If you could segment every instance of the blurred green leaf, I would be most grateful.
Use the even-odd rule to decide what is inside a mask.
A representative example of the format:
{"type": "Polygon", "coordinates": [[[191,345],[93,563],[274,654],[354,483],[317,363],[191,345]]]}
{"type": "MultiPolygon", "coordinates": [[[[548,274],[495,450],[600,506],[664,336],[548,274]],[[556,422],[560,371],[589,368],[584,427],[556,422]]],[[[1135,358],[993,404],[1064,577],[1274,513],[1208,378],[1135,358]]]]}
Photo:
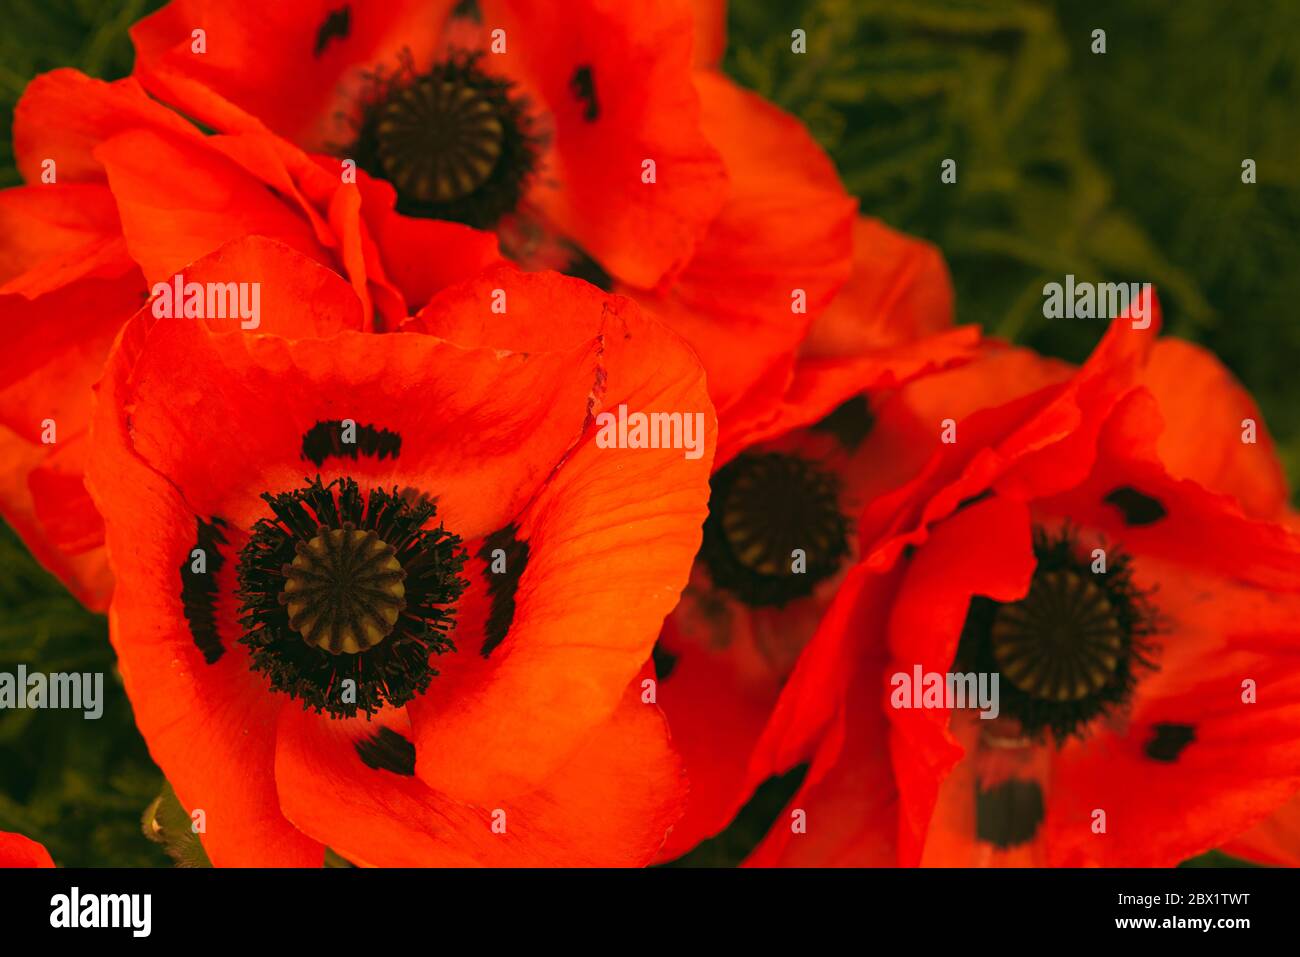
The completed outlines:
{"type": "Polygon", "coordinates": [[[31,672],[77,671],[103,674],[103,714],[97,719],[88,719],[81,710],[5,710],[0,713],[0,830],[17,831],[45,844],[59,866],[155,866],[170,863],[161,850],[140,838],[140,815],[164,783],[134,725],[132,713],[117,673],[104,618],[86,611],[54,578],[38,566],[8,526],[0,523],[0,671],[14,673],[21,663],[31,672]]]}

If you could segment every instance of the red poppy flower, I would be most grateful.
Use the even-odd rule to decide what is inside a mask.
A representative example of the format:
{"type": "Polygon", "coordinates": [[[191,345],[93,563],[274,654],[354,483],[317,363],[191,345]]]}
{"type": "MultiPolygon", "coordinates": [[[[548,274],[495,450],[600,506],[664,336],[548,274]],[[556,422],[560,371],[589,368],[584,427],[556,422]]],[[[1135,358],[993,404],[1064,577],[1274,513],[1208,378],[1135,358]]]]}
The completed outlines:
{"type": "MultiPolygon", "coordinates": [[[[1175,340],[1161,341],[1146,370],[1144,381],[1160,399],[1167,427],[1158,444],[1161,457],[1172,474],[1194,480],[1212,490],[1234,496],[1246,514],[1256,518],[1282,521],[1296,528],[1295,515],[1289,504],[1285,475],[1259,410],[1249,395],[1214,358],[1193,345],[1175,340]],[[1248,420],[1259,424],[1256,444],[1235,448],[1230,445],[1208,447],[1198,439],[1207,431],[1226,433],[1248,420]]],[[[1266,820],[1221,847],[1231,855],[1269,865],[1300,866],[1300,797],[1289,802],[1266,820]]]]}
{"type": "Polygon", "coordinates": [[[751,862],[797,864],[1009,864],[1166,866],[1223,843],[1260,822],[1300,788],[1300,681],[1292,662],[1300,600],[1300,541],[1279,524],[1251,517],[1241,505],[1270,512],[1278,491],[1267,442],[1244,442],[1251,405],[1206,354],[1177,342],[1154,342],[1159,316],[1146,331],[1120,320],[1077,374],[1014,350],[906,386],[879,418],[910,428],[927,459],[919,477],[869,506],[860,523],[865,558],[848,575],[783,693],[749,768],[753,780],[808,762],[801,790],[751,862]],[[948,674],[999,677],[998,694],[962,708],[948,674]],[[1189,400],[1209,413],[1197,421],[1178,406],[1189,400]]]}
{"type": "Polygon", "coordinates": [[[684,264],[719,206],[725,175],[717,154],[699,130],[698,105],[690,80],[692,11],[679,1],[634,7],[608,0],[534,2],[486,0],[468,7],[448,0],[406,0],[385,4],[355,4],[324,0],[294,0],[251,18],[240,4],[177,0],[133,27],[137,75],[146,88],[220,129],[246,123],[250,115],[307,149],[351,159],[396,198],[400,212],[500,229],[510,255],[539,267],[562,268],[576,275],[612,275],[639,287],[651,287],[684,264]],[[195,31],[204,31],[204,51],[195,53],[195,31]]]}
{"type": "Polygon", "coordinates": [[[726,38],[727,5],[725,0],[693,0],[692,5],[695,18],[695,35],[694,54],[696,64],[703,67],[718,67],[725,51],[726,38]]]}
{"type": "Polygon", "coordinates": [[[468,7],[443,0],[415,0],[379,6],[308,0],[280,6],[271,16],[246,18],[236,6],[178,0],[134,27],[138,76],[148,89],[219,129],[242,129],[259,120],[305,147],[356,160],[367,195],[414,215],[445,218],[498,230],[505,253],[527,269],[554,268],[631,297],[685,338],[701,357],[725,435],[741,418],[770,416],[792,379],[795,353],[811,322],[833,299],[850,274],[856,204],[841,185],[833,165],[798,121],[728,80],[713,67],[722,50],[722,6],[669,2],[638,6],[593,0],[560,4],[490,0],[468,7]],[[205,30],[206,52],[195,53],[195,30],[205,30]]]}
{"type": "Polygon", "coordinates": [[[1300,867],[1300,799],[1293,799],[1259,824],[1223,845],[1221,850],[1230,855],[1258,863],[1273,866],[1300,867]]]}
{"type": "MultiPolygon", "coordinates": [[[[118,583],[110,611],[111,635],[140,730],[184,806],[205,815],[204,847],[215,864],[320,864],[325,845],[359,864],[641,864],[656,854],[681,807],[685,785],[659,710],[644,702],[640,676],[665,614],[677,600],[699,540],[716,431],[699,363],[671,333],[641,318],[632,303],[555,274],[499,271],[488,282],[452,287],[435,298],[408,332],[379,337],[346,331],[321,339],[325,322],[347,331],[361,307],[342,280],[283,247],[262,247],[242,272],[264,278],[263,311],[269,317],[316,316],[313,339],[245,334],[136,314],[119,338],[99,390],[88,484],[103,514],[118,583]],[[698,458],[680,447],[604,447],[598,427],[605,412],[619,409],[689,418],[698,458]]],[[[225,279],[217,257],[187,267],[196,278],[225,279]]]]}
{"type": "Polygon", "coordinates": [[[664,848],[663,857],[674,857],[726,826],[747,797],[746,770],[753,748],[798,655],[814,631],[843,574],[858,558],[847,518],[907,475],[893,466],[905,456],[894,436],[873,429],[873,410],[890,393],[914,378],[974,356],[979,337],[975,327],[952,330],[952,290],[938,250],[865,218],[856,226],[855,275],[806,337],[788,388],[764,410],[752,402],[722,436],[702,549],[681,604],[668,619],[656,653],[663,705],[691,781],[690,807],[664,848]]]}
{"type": "Polygon", "coordinates": [[[50,855],[43,845],[19,834],[8,832],[0,832],[0,868],[53,868],[54,864],[50,855]]]}
{"type": "MultiPolygon", "coordinates": [[[[637,290],[624,283],[615,286],[689,341],[703,362],[721,425],[721,448],[745,443],[738,433],[756,419],[772,418],[793,381],[796,356],[812,322],[831,304],[855,268],[854,245],[864,251],[857,263],[870,271],[873,238],[853,231],[857,204],[844,190],[834,166],[800,122],[754,94],[744,90],[716,70],[698,70],[695,76],[704,132],[721,153],[728,173],[725,203],[682,272],[653,290],[637,290]]],[[[896,266],[887,254],[879,262],[884,269],[896,266]]]]}
{"type": "Polygon", "coordinates": [[[112,579],[104,562],[102,524],[81,484],[91,391],[113,337],[154,287],[229,240],[252,234],[273,238],[348,276],[362,303],[364,328],[394,326],[444,284],[463,278],[497,258],[494,237],[454,224],[413,222],[373,203],[362,220],[358,187],[344,183],[336,163],[323,165],[261,128],[211,136],[149,97],[134,79],[105,84],[70,70],[57,70],[31,82],[14,114],[16,164],[30,185],[0,192],[0,322],[12,347],[0,362],[0,441],[9,464],[0,487],[0,508],[38,557],[91,608],[105,608],[112,579]]]}

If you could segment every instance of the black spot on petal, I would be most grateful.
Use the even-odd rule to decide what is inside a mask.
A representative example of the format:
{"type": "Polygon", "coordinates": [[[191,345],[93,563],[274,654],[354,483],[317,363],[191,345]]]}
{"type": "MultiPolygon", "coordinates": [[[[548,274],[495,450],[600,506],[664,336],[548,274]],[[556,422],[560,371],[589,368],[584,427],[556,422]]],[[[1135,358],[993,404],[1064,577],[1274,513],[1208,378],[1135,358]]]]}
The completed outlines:
{"type": "Polygon", "coordinates": [[[354,747],[361,761],[368,767],[374,770],[384,770],[398,775],[411,776],[415,774],[416,751],[414,743],[399,733],[387,728],[381,728],[376,732],[367,738],[355,742],[354,747]]]}
{"type": "Polygon", "coordinates": [[[957,507],[956,511],[959,512],[980,502],[993,497],[994,493],[991,489],[987,489],[977,494],[969,497],[960,502],[957,507]]]}
{"type": "Polygon", "coordinates": [[[588,122],[594,122],[599,118],[600,110],[595,85],[594,74],[590,65],[582,65],[577,68],[570,79],[570,89],[576,99],[583,104],[583,118],[588,122]]]}
{"type": "Polygon", "coordinates": [[[1195,740],[1195,729],[1193,725],[1165,723],[1153,725],[1152,735],[1144,747],[1144,753],[1152,760],[1167,763],[1175,762],[1185,748],[1195,740]]]}
{"type": "Polygon", "coordinates": [[[197,530],[194,548],[203,550],[204,572],[193,571],[196,560],[192,549],[185,557],[180,567],[182,607],[194,642],[209,665],[216,663],[225,652],[216,624],[217,577],[225,561],[219,546],[229,544],[222,531],[228,524],[215,516],[209,523],[197,518],[197,530]]]}
{"type": "Polygon", "coordinates": [[[513,622],[515,611],[515,597],[520,578],[526,568],[529,556],[529,544],[517,538],[518,527],[511,524],[486,537],[477,556],[487,563],[486,578],[491,607],[484,629],[485,636],[481,651],[485,659],[505,639],[513,622]]]}
{"type": "Polygon", "coordinates": [[[475,0],[459,0],[452,12],[453,17],[463,18],[478,22],[482,22],[482,15],[479,3],[475,0]]]}
{"type": "Polygon", "coordinates": [[[319,58],[330,42],[336,39],[340,41],[344,40],[349,36],[351,27],[350,6],[346,4],[340,8],[329,12],[317,31],[313,55],[319,58]]]}
{"type": "Polygon", "coordinates": [[[1106,495],[1103,501],[1118,508],[1122,514],[1125,524],[1132,526],[1145,526],[1157,522],[1166,517],[1167,511],[1159,500],[1127,485],[1116,489],[1106,495]]]}
{"type": "Polygon", "coordinates": [[[1042,789],[1035,781],[1012,778],[986,790],[976,788],[976,829],[978,839],[1003,850],[1013,848],[1031,841],[1035,836],[1044,816],[1044,805],[1042,789]]]}
{"type": "Polygon", "coordinates": [[[613,292],[613,279],[596,260],[583,250],[574,245],[568,265],[563,271],[565,275],[583,280],[605,292],[613,292]]]}
{"type": "Polygon", "coordinates": [[[660,641],[656,643],[652,651],[652,659],[657,680],[664,681],[668,679],[675,668],[678,657],[665,649],[660,641]]]}
{"type": "Polygon", "coordinates": [[[319,421],[303,435],[301,445],[301,457],[320,467],[328,457],[345,457],[357,459],[359,454],[382,459],[391,457],[396,459],[400,454],[402,439],[400,434],[366,424],[355,424],[355,441],[344,443],[343,420],[319,421]]]}
{"type": "Polygon", "coordinates": [[[829,433],[847,450],[852,451],[857,449],[871,432],[875,421],[868,402],[865,396],[859,395],[845,401],[820,421],[812,426],[814,430],[829,433]]]}

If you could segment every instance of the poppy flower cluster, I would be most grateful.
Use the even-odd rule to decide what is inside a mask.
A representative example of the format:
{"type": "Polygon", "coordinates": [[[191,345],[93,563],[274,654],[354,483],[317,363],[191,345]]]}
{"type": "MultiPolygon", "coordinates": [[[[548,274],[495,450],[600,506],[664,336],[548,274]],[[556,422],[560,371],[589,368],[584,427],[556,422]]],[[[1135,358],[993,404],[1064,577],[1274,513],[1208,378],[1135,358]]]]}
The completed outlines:
{"type": "MultiPolygon", "coordinates": [[[[59,69],[33,80],[15,111],[15,158],[26,185],[0,193],[0,322],[12,346],[0,362],[0,510],[38,559],[91,609],[106,611],[123,685],[150,753],[186,811],[202,815],[201,848],[214,866],[322,866],[329,851],[356,866],[637,866],[676,859],[727,828],[766,780],[801,770],[798,789],[749,857],[753,865],[1171,864],[1216,846],[1274,864],[1295,859],[1300,777],[1300,547],[1280,467],[1257,407],[1209,353],[1160,334],[1154,293],[1141,304],[1147,323],[1120,316],[1079,368],[954,325],[954,295],[940,251],[863,214],[803,125],[722,74],[722,4],[593,0],[291,0],[252,15],[230,0],[175,0],[134,26],[135,73],[114,83],[59,69]],[[963,674],[992,679],[992,702],[945,694],[963,674]]],[[[0,833],[0,864],[49,864],[40,844],[0,833]]]]}

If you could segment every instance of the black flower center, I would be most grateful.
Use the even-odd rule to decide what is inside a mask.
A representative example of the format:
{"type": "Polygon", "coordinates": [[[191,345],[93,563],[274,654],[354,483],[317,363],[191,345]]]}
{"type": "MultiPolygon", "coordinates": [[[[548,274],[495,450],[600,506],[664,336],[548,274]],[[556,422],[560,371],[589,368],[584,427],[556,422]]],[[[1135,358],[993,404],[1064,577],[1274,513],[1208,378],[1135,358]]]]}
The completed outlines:
{"type": "Polygon", "coordinates": [[[238,573],[241,622],[246,630],[240,641],[250,649],[252,669],[268,675],[272,689],[301,700],[305,707],[341,718],[401,706],[425,691],[438,671],[431,666],[432,656],[456,650],[448,634],[454,627],[454,606],[467,584],[460,576],[466,557],[459,537],[432,523],[438,509],[432,499],[411,490],[373,489],[364,497],[355,481],[346,477],[324,486],[319,477],[298,491],[262,495],[273,513],[254,524],[248,544],[240,551],[238,573]]]}
{"type": "Polygon", "coordinates": [[[847,524],[839,506],[839,484],[835,477],[804,458],[780,453],[742,454],[712,477],[709,516],[705,521],[702,555],[715,584],[753,605],[780,605],[811,594],[816,584],[834,574],[848,553],[847,524]]]}
{"type": "Polygon", "coordinates": [[[993,651],[1003,676],[1027,694],[1046,701],[1077,701],[1104,688],[1115,674],[1123,648],[1123,633],[1114,609],[1102,586],[1072,568],[1035,575],[1028,595],[1020,601],[998,608],[990,633],[993,651]]]}
{"type": "Polygon", "coordinates": [[[1151,668],[1149,637],[1156,632],[1156,615],[1144,595],[1133,586],[1130,559],[1121,550],[1109,549],[1103,557],[1084,556],[1073,531],[1068,528],[1054,536],[1040,530],[1035,533],[1036,570],[1027,595],[1017,602],[1002,604],[979,596],[971,601],[958,654],[958,666],[1000,674],[1001,711],[1018,721],[1026,734],[1035,738],[1048,729],[1060,740],[1083,731],[1093,719],[1127,704],[1141,670],[1151,668]]]}
{"type": "Polygon", "coordinates": [[[480,69],[481,53],[455,55],[417,76],[406,63],[398,75],[375,81],[376,89],[367,97],[357,141],[349,152],[366,172],[390,180],[398,192],[397,210],[403,214],[458,221],[486,229],[519,206],[529,177],[537,167],[541,141],[534,133],[525,101],[511,96],[512,84],[480,69]]]}
{"type": "Polygon", "coordinates": [[[502,122],[489,98],[474,88],[426,76],[396,93],[382,106],[378,120],[379,154],[385,171],[406,196],[427,203],[446,203],[472,193],[488,178],[500,157],[503,133],[502,122]]]}

